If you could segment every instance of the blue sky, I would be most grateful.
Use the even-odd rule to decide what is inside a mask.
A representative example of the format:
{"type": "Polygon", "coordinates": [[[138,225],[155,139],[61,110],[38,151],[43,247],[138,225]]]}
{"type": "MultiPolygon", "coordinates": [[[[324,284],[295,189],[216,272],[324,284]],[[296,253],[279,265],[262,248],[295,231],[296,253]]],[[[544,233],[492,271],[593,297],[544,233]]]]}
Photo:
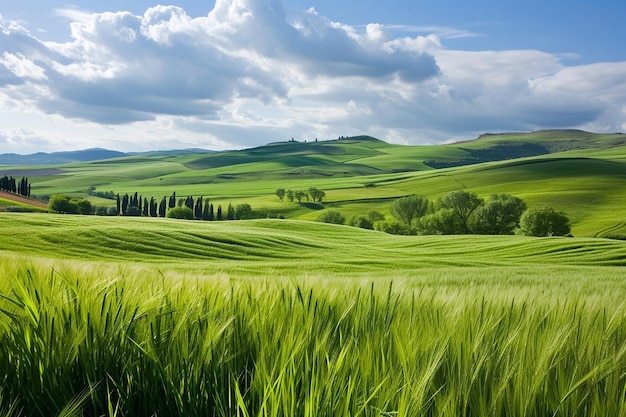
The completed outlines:
{"type": "Polygon", "coordinates": [[[290,139],[326,139],[365,133],[393,143],[419,145],[470,139],[484,132],[524,131],[555,128],[579,128],[597,132],[626,131],[626,52],[622,22],[626,21],[626,1],[593,1],[423,1],[239,0],[150,2],[25,0],[0,4],[0,152],[24,153],[101,147],[126,151],[196,147],[212,149],[235,149],[290,139]]]}

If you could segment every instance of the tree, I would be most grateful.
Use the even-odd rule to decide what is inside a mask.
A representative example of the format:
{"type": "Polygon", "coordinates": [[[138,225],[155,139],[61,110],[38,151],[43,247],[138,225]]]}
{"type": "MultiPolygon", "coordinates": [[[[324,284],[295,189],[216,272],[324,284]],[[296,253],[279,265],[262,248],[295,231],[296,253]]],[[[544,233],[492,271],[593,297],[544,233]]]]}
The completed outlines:
{"type": "Polygon", "coordinates": [[[294,192],[290,189],[286,191],[286,195],[289,201],[292,202],[294,201],[294,192]]]}
{"type": "Polygon", "coordinates": [[[367,214],[368,219],[370,220],[372,224],[373,224],[378,221],[383,221],[385,220],[385,216],[379,212],[374,210],[370,210],[367,214]]]}
{"type": "Polygon", "coordinates": [[[202,219],[203,202],[203,198],[201,195],[196,201],[196,202],[193,208],[194,212],[194,215],[195,219],[202,219]]]}
{"type": "Polygon", "coordinates": [[[194,219],[194,215],[193,210],[185,206],[183,207],[176,207],[168,211],[166,217],[170,218],[179,219],[192,220],[194,219]]]}
{"type": "Polygon", "coordinates": [[[78,214],[89,215],[93,214],[93,209],[91,204],[90,201],[80,198],[78,199],[72,199],[71,202],[72,203],[76,204],[78,210],[78,214]]]}
{"type": "Polygon", "coordinates": [[[312,188],[309,188],[308,193],[313,201],[314,202],[322,202],[322,201],[325,196],[325,192],[314,187],[310,187],[312,188]]]}
{"type": "Polygon", "coordinates": [[[121,211],[120,211],[122,215],[126,215],[127,210],[129,205],[129,198],[128,194],[126,194],[122,197],[121,206],[121,211]]]}
{"type": "Polygon", "coordinates": [[[429,235],[445,235],[458,234],[462,228],[461,221],[453,209],[448,209],[444,208],[439,210],[434,213],[429,214],[422,217],[416,222],[416,230],[418,234],[429,235]]]}
{"type": "Polygon", "coordinates": [[[340,212],[332,210],[329,210],[324,213],[321,214],[317,219],[317,221],[326,223],[337,224],[343,225],[345,222],[345,217],[342,216],[340,212]]]}
{"type": "Polygon", "coordinates": [[[235,210],[231,203],[229,203],[227,210],[227,220],[235,220],[236,217],[235,210]]]}
{"type": "Polygon", "coordinates": [[[214,207],[212,203],[211,203],[209,207],[208,219],[209,221],[213,221],[215,220],[215,216],[214,207]]]}
{"type": "Polygon", "coordinates": [[[174,191],[171,196],[169,198],[168,204],[168,208],[171,208],[169,209],[176,207],[176,194],[174,191]]]}
{"type": "Polygon", "coordinates": [[[409,227],[410,227],[415,220],[425,214],[428,208],[428,200],[423,197],[415,195],[411,195],[394,200],[390,209],[392,216],[409,227]]]}
{"type": "Polygon", "coordinates": [[[53,195],[50,199],[48,205],[49,210],[59,213],[66,214],[79,214],[79,209],[77,204],[71,201],[70,197],[63,195],[53,195]]]}
{"type": "Polygon", "coordinates": [[[296,191],[294,194],[296,200],[300,203],[302,199],[306,196],[306,193],[303,191],[296,191]]]}
{"type": "Polygon", "coordinates": [[[221,221],[223,220],[223,216],[222,209],[221,205],[218,205],[217,209],[216,218],[217,221],[221,221]]]}
{"type": "Polygon", "coordinates": [[[571,229],[569,223],[569,219],[564,212],[558,212],[550,207],[545,208],[530,208],[523,213],[520,219],[520,234],[527,236],[535,236],[539,237],[550,236],[564,236],[570,233],[571,229]]]}
{"type": "Polygon", "coordinates": [[[284,200],[285,194],[286,194],[285,189],[281,188],[282,189],[277,189],[275,193],[278,198],[279,198],[281,202],[284,200]]]}
{"type": "Polygon", "coordinates": [[[526,205],[520,198],[507,194],[493,194],[485,205],[476,208],[470,217],[468,224],[469,228],[473,233],[480,234],[497,235],[512,234],[519,224],[520,217],[526,209],[526,205]]]}
{"type": "Polygon", "coordinates": [[[364,215],[358,215],[353,217],[352,217],[349,223],[352,226],[361,228],[366,229],[373,229],[373,223],[369,218],[368,216],[364,215]]]}
{"type": "Polygon", "coordinates": [[[250,218],[252,213],[252,209],[250,205],[246,203],[242,204],[240,204],[236,206],[235,211],[235,218],[238,220],[246,219],[250,218]]]}
{"type": "Polygon", "coordinates": [[[168,203],[166,197],[164,196],[161,201],[159,205],[158,210],[159,217],[164,217],[166,216],[167,208],[168,203]]]}
{"type": "Polygon", "coordinates": [[[400,235],[407,235],[411,234],[411,229],[403,223],[396,221],[379,221],[374,224],[374,230],[385,232],[389,234],[400,235]]]}
{"type": "Polygon", "coordinates": [[[443,196],[439,201],[439,208],[451,209],[458,218],[460,222],[460,229],[457,234],[466,234],[470,232],[468,224],[469,218],[473,211],[483,204],[483,200],[475,194],[462,190],[451,192],[443,196]]]}
{"type": "Polygon", "coordinates": [[[209,199],[206,199],[204,205],[202,215],[202,220],[208,221],[209,219],[210,221],[210,212],[209,207],[210,209],[210,204],[209,199]]]}

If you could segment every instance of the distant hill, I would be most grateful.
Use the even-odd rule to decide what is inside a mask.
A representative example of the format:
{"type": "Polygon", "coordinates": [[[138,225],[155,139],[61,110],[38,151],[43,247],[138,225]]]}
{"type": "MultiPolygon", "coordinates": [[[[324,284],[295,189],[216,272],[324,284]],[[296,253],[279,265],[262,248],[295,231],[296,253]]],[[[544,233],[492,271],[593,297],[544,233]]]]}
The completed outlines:
{"type": "Polygon", "coordinates": [[[86,162],[111,159],[139,155],[144,155],[150,157],[159,157],[183,155],[209,153],[213,151],[198,148],[179,150],[153,151],[142,153],[127,153],[100,148],[92,148],[83,150],[46,153],[42,152],[24,155],[12,153],[0,154],[0,165],[59,165],[77,162],[86,162]]]}

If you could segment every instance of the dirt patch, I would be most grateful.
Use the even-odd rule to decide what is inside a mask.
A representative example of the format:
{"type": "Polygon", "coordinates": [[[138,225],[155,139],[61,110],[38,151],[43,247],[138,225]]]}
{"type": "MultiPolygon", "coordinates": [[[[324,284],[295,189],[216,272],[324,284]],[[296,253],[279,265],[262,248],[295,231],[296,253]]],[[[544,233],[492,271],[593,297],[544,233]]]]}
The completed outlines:
{"type": "Polygon", "coordinates": [[[0,190],[0,198],[25,204],[30,205],[41,208],[46,208],[48,207],[47,203],[37,200],[30,199],[25,197],[1,191],[0,190]]]}

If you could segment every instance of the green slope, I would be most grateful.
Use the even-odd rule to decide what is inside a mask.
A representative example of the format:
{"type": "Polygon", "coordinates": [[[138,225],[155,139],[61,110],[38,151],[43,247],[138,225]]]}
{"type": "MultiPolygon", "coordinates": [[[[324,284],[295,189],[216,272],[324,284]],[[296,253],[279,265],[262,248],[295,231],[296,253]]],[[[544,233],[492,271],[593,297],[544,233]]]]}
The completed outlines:
{"type": "Polygon", "coordinates": [[[433,269],[456,267],[480,268],[485,267],[523,270],[543,265],[561,268],[576,267],[626,266],[626,242],[606,239],[574,238],[526,238],[514,236],[431,236],[419,237],[396,236],[344,226],[284,220],[263,220],[227,222],[178,221],[167,219],[90,217],[86,216],[5,213],[0,216],[0,250],[4,253],[22,254],[34,257],[129,263],[146,263],[167,268],[199,270],[209,273],[236,273],[285,276],[310,274],[323,275],[361,274],[387,276],[417,274],[433,269]]]}
{"type": "MultiPolygon", "coordinates": [[[[45,169],[23,168],[33,184],[33,193],[39,195],[65,193],[84,195],[89,186],[95,186],[99,191],[137,192],[157,198],[176,192],[178,196],[192,195],[209,197],[215,204],[248,203],[275,216],[313,220],[321,213],[313,208],[339,209],[347,217],[374,209],[386,213],[393,198],[413,193],[424,195],[433,200],[450,191],[468,189],[486,198],[492,193],[510,193],[525,199],[530,206],[552,206],[567,213],[573,221],[573,234],[581,236],[626,235],[624,208],[626,201],[626,136],[621,134],[601,135],[574,130],[554,130],[529,133],[487,134],[475,140],[447,145],[425,146],[403,146],[389,144],[367,136],[320,142],[282,142],[251,149],[207,154],[168,155],[162,153],[67,165],[45,169]],[[310,186],[324,189],[327,195],[324,208],[281,202],[273,195],[277,188],[307,190],[310,186]]],[[[112,200],[91,199],[96,205],[112,205],[112,200]]]]}

